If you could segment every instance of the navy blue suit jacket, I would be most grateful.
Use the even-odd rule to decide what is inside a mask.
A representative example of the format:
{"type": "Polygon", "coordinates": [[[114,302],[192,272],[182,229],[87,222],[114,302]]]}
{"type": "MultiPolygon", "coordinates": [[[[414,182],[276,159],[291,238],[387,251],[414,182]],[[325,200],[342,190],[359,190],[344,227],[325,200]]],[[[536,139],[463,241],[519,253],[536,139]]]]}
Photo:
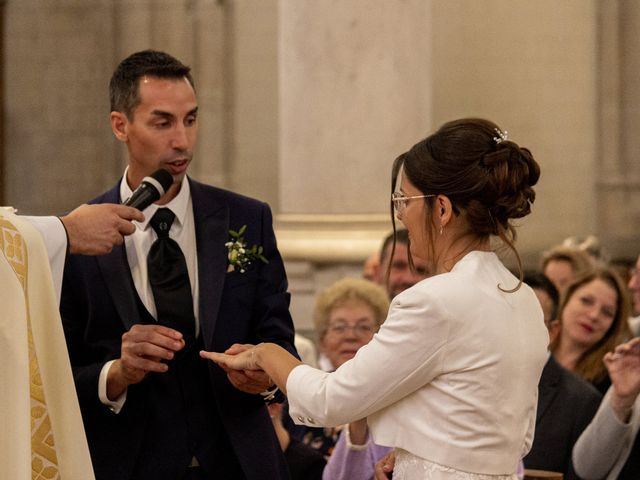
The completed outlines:
{"type": "MultiPolygon", "coordinates": [[[[288,309],[290,297],[282,260],[276,246],[270,209],[266,204],[237,194],[205,185],[189,179],[193,206],[198,261],[200,334],[206,351],[223,351],[235,343],[275,342],[294,353],[292,321],[288,309]],[[254,263],[245,273],[227,271],[227,243],[230,229],[237,230],[247,224],[245,236],[248,245],[262,245],[269,264],[254,263]]],[[[129,387],[125,406],[117,416],[98,399],[98,377],[105,362],[120,357],[121,336],[135,324],[141,323],[140,302],[131,275],[124,246],[118,246],[108,255],[97,257],[70,255],[66,262],[61,303],[61,313],[77,391],[95,470],[98,478],[129,479],[143,444],[159,440],[145,437],[149,402],[157,402],[144,382],[129,387]]],[[[268,414],[260,396],[243,393],[234,388],[219,367],[208,361],[208,379],[215,394],[215,404],[210,407],[216,409],[247,479],[286,478],[286,467],[268,414]]],[[[119,184],[90,203],[120,203],[119,184]]],[[[156,458],[147,461],[164,461],[156,458]]]]}
{"type": "Polygon", "coordinates": [[[526,468],[552,471],[563,473],[565,480],[576,480],[580,478],[574,471],[571,458],[573,447],[582,432],[590,422],[598,408],[601,400],[601,394],[589,383],[563,367],[562,367],[551,354],[542,372],[539,384],[539,393],[535,433],[531,450],[523,461],[526,468]]]}

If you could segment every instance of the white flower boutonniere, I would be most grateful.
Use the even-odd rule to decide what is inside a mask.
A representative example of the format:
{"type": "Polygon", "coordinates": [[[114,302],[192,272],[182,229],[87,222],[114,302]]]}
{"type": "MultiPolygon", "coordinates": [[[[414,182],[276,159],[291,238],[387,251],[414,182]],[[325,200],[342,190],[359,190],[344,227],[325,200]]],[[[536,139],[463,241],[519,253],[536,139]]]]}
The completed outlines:
{"type": "Polygon", "coordinates": [[[259,260],[266,264],[270,262],[263,255],[263,246],[254,245],[249,249],[244,240],[243,236],[248,226],[244,225],[238,231],[230,230],[229,233],[231,240],[225,244],[228,250],[229,271],[233,271],[237,269],[243,274],[249,265],[254,261],[259,260]]]}

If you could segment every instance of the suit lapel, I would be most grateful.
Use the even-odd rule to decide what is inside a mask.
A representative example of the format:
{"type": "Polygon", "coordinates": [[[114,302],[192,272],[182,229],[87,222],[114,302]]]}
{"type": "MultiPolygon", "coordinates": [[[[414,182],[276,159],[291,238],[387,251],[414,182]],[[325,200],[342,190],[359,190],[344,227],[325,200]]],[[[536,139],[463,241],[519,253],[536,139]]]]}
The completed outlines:
{"type": "Polygon", "coordinates": [[[551,354],[543,369],[539,384],[539,394],[538,407],[536,417],[538,423],[552,402],[557,393],[560,380],[560,376],[561,372],[560,367],[555,360],[551,354]]]}
{"type": "Polygon", "coordinates": [[[125,327],[128,331],[134,324],[141,322],[139,311],[136,304],[136,293],[131,276],[124,246],[122,245],[114,248],[110,254],[102,256],[96,258],[108,290],[112,298],[115,307],[125,327]]]}
{"type": "Polygon", "coordinates": [[[206,192],[201,185],[190,180],[190,184],[194,216],[198,261],[199,291],[199,321],[205,347],[211,348],[225,279],[227,259],[224,244],[228,241],[229,219],[229,211],[227,207],[219,202],[214,195],[206,192]]]}
{"type": "MultiPolygon", "coordinates": [[[[127,330],[137,323],[141,321],[136,302],[136,298],[137,294],[132,280],[125,249],[124,244],[113,248],[112,252],[106,255],[95,257],[114,305],[123,323],[127,330]]],[[[118,182],[114,188],[104,194],[98,201],[98,203],[120,203],[119,194],[119,188],[120,182],[118,182]]]]}

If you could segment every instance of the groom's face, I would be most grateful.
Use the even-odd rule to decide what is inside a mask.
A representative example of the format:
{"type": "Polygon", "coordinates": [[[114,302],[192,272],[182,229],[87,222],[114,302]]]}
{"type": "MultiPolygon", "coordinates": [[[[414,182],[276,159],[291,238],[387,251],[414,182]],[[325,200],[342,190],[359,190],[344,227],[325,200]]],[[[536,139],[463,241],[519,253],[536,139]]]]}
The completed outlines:
{"type": "Polygon", "coordinates": [[[186,78],[176,79],[168,79],[153,77],[144,77],[140,79],[139,90],[140,102],[133,111],[130,118],[125,117],[124,133],[129,155],[129,164],[128,181],[131,188],[135,188],[145,176],[149,175],[159,168],[164,168],[172,174],[175,184],[180,184],[192,159],[197,135],[197,104],[194,90],[186,78]]]}

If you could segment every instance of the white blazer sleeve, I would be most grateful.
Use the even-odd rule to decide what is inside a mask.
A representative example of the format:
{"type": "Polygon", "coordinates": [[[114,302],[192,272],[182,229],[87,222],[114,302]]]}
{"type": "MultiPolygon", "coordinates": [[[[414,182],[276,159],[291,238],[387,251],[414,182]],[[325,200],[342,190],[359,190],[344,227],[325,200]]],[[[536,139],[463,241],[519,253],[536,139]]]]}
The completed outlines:
{"type": "Polygon", "coordinates": [[[25,216],[23,218],[31,223],[40,233],[43,239],[47,252],[51,269],[53,282],[57,300],[59,305],[60,299],[63,273],[67,247],[67,236],[63,224],[59,218],[52,216],[43,217],[25,216]]]}
{"type": "Polygon", "coordinates": [[[428,383],[441,373],[444,351],[447,346],[450,327],[445,310],[432,295],[427,299],[424,290],[418,292],[407,290],[393,300],[388,317],[371,342],[360,349],[354,358],[332,373],[323,372],[304,365],[296,367],[291,373],[287,381],[287,389],[291,416],[295,422],[311,425],[335,426],[366,417],[372,413],[394,403],[428,383]]]}

